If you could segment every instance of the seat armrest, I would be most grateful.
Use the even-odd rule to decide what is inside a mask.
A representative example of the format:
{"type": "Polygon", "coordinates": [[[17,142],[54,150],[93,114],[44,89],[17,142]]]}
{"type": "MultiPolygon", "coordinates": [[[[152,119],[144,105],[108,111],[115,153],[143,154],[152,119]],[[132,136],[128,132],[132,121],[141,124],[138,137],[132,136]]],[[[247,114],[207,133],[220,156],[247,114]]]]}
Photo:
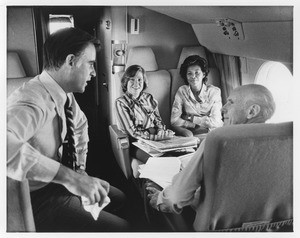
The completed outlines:
{"type": "Polygon", "coordinates": [[[119,129],[118,129],[117,125],[110,125],[109,128],[110,138],[113,152],[119,166],[126,177],[128,179],[132,177],[131,161],[129,153],[130,144],[128,135],[124,133],[119,129]]]}
{"type": "Polygon", "coordinates": [[[17,181],[7,177],[7,232],[14,232],[35,231],[35,227],[31,203],[30,192],[28,182],[28,180],[21,181],[17,181]]]}

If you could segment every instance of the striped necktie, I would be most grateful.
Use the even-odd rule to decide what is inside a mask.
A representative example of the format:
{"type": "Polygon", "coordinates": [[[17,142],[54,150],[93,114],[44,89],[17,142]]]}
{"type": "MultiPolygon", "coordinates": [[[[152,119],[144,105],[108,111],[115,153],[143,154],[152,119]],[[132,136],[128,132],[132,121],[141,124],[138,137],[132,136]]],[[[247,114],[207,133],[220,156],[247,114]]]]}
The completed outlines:
{"type": "Polygon", "coordinates": [[[73,114],[71,102],[67,95],[67,99],[64,107],[66,119],[67,131],[65,139],[63,145],[63,149],[62,164],[74,170],[76,170],[76,152],[75,148],[74,131],[73,114]]]}

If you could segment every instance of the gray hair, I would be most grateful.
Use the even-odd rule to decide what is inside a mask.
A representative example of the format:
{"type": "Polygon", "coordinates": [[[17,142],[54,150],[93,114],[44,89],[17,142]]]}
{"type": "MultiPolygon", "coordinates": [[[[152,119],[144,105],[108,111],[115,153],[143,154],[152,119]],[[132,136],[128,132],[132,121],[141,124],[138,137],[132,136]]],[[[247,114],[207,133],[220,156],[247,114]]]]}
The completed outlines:
{"type": "Polygon", "coordinates": [[[255,104],[259,105],[261,109],[261,110],[258,116],[261,120],[265,122],[266,121],[272,117],[275,111],[276,107],[274,99],[271,92],[265,86],[256,84],[248,84],[250,85],[245,85],[241,86],[241,90],[243,90],[247,91],[247,95],[246,93],[244,100],[246,105],[255,104]]]}

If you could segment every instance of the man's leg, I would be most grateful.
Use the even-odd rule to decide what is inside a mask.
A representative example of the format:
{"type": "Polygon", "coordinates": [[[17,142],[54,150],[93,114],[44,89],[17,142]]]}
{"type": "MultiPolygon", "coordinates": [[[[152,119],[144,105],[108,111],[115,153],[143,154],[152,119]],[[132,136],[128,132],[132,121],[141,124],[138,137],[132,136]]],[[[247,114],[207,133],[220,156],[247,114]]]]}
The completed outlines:
{"type": "Polygon", "coordinates": [[[127,213],[129,212],[127,208],[128,208],[127,200],[125,195],[122,191],[117,188],[113,186],[110,186],[109,194],[108,195],[111,201],[104,209],[105,212],[111,213],[120,217],[126,219],[126,218],[128,214],[127,213]]]}
{"type": "MultiPolygon", "coordinates": [[[[110,231],[114,232],[121,231],[129,231],[129,225],[127,221],[119,217],[104,210],[101,211],[97,220],[95,221],[90,213],[84,210],[80,198],[72,194],[61,185],[53,184],[46,185],[46,187],[31,193],[31,197],[34,216],[37,231],[43,231],[47,232],[60,231],[70,232],[83,231],[81,232],[110,231]]],[[[112,210],[116,210],[113,203],[117,199],[113,196],[110,206],[112,210]]],[[[121,198],[117,196],[119,200],[121,198]]]]}

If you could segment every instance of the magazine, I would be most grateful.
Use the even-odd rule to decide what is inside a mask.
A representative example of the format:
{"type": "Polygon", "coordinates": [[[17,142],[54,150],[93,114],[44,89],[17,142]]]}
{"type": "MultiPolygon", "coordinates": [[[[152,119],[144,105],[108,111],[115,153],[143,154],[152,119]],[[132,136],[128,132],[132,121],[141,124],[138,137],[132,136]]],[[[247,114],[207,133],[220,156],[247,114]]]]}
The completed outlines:
{"type": "Polygon", "coordinates": [[[139,141],[131,143],[135,146],[149,154],[152,157],[158,157],[163,155],[168,152],[175,151],[173,152],[184,153],[190,153],[195,152],[195,147],[187,147],[173,148],[164,150],[160,150],[160,151],[139,140],[139,141]]]}
{"type": "Polygon", "coordinates": [[[147,144],[144,143],[140,141],[136,142],[131,143],[135,146],[149,154],[152,157],[158,157],[163,155],[164,153],[158,151],[151,147],[147,144]]]}
{"type": "Polygon", "coordinates": [[[140,142],[149,146],[158,151],[163,153],[166,152],[176,150],[183,148],[197,147],[200,141],[199,138],[195,137],[183,137],[175,136],[171,138],[166,140],[156,141],[147,140],[143,139],[139,139],[139,143],[140,142]]]}

